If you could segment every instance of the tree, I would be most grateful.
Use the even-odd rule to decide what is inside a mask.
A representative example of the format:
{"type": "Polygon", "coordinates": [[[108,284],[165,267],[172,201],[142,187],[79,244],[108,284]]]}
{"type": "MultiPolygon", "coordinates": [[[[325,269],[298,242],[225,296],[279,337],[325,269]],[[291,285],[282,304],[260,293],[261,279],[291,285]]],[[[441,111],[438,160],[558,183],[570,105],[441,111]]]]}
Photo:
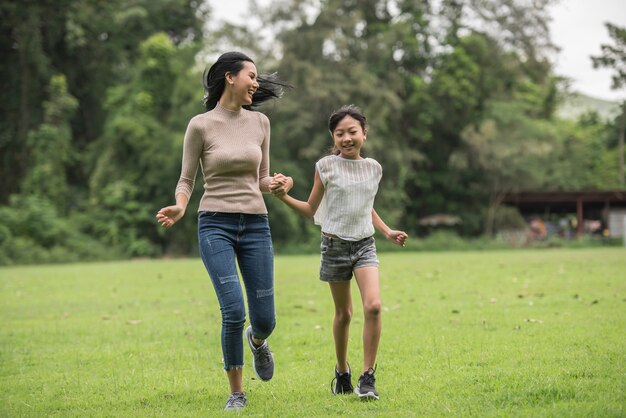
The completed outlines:
{"type": "MultiPolygon", "coordinates": [[[[608,68],[613,70],[612,81],[612,89],[619,90],[626,87],[626,29],[606,22],[607,30],[615,45],[602,44],[601,49],[603,53],[599,56],[591,57],[594,68],[608,68]]],[[[618,146],[619,168],[618,178],[620,187],[625,187],[624,158],[624,139],[626,127],[626,99],[621,104],[621,114],[619,117],[619,133],[618,146]]]]}
{"type": "MultiPolygon", "coordinates": [[[[109,115],[104,125],[103,135],[93,146],[89,209],[92,213],[104,215],[95,217],[90,227],[108,243],[123,247],[129,255],[152,255],[159,251],[152,245],[160,240],[154,220],[155,211],[172,199],[172,191],[179,174],[178,170],[182,151],[182,138],[184,131],[184,124],[192,115],[173,110],[187,107],[193,100],[175,91],[179,88],[187,89],[195,83],[185,77],[185,85],[175,82],[180,71],[189,74],[188,62],[189,52],[198,50],[194,45],[177,47],[165,33],[158,33],[143,41],[139,47],[140,55],[131,70],[131,76],[128,82],[109,89],[105,107],[109,115]]],[[[199,93],[196,99],[196,114],[201,110],[199,93]]],[[[198,93],[202,90],[198,77],[196,82],[198,93]]]]}
{"type": "Polygon", "coordinates": [[[49,98],[43,105],[44,111],[43,123],[35,130],[31,131],[28,137],[28,144],[31,156],[31,167],[22,184],[23,194],[45,197],[53,203],[57,210],[64,212],[76,203],[70,194],[67,179],[67,167],[75,158],[75,150],[73,149],[70,125],[70,120],[78,105],[77,100],[68,93],[66,80],[63,75],[55,75],[51,80],[48,90],[49,98]]]}
{"type": "MultiPolygon", "coordinates": [[[[410,230],[417,230],[417,218],[439,211],[462,214],[480,211],[483,198],[480,173],[475,166],[459,169],[449,166],[450,157],[463,146],[462,133],[468,125],[479,125],[488,115],[489,103],[494,100],[534,101],[534,106],[524,106],[524,111],[534,118],[549,118],[554,110],[555,88],[545,50],[550,49],[546,7],[551,1],[527,2],[486,0],[407,1],[403,2],[330,0],[315,2],[304,0],[285,0],[260,13],[266,23],[264,27],[282,28],[276,38],[281,44],[272,43],[272,50],[279,50],[283,56],[277,66],[296,87],[293,96],[289,95],[278,105],[282,109],[273,116],[273,160],[296,162],[294,171],[289,173],[296,179],[296,193],[305,198],[310,186],[311,169],[302,173],[302,167],[310,167],[327,146],[326,117],[338,105],[349,102],[361,105],[370,117],[371,141],[365,149],[381,161],[385,170],[377,203],[391,222],[399,221],[410,230]]],[[[478,232],[481,228],[477,221],[472,220],[463,224],[466,232],[478,232]]]]}
{"type": "MultiPolygon", "coordinates": [[[[0,204],[8,202],[9,195],[19,191],[12,178],[24,176],[30,167],[30,154],[26,142],[29,131],[40,125],[43,117],[42,103],[46,100],[46,86],[53,74],[61,74],[65,76],[70,94],[78,100],[79,106],[71,122],[73,147],[82,152],[101,135],[107,111],[102,106],[106,91],[110,86],[129,81],[128,70],[137,58],[139,43],[158,31],[164,31],[176,45],[201,39],[202,18],[208,14],[207,6],[201,1],[177,0],[139,0],[131,3],[121,0],[79,2],[68,0],[41,0],[33,1],[1,2],[0,7],[0,52],[4,62],[0,69],[0,88],[5,98],[0,105],[0,204]]],[[[85,187],[86,173],[82,170],[81,161],[77,158],[69,168],[68,183],[85,187]]]]}
{"type": "Polygon", "coordinates": [[[543,185],[550,159],[555,132],[550,123],[544,120],[534,119],[526,115],[519,102],[493,102],[490,117],[476,126],[469,126],[463,133],[465,148],[456,153],[451,159],[451,163],[459,167],[467,166],[477,168],[483,175],[483,184],[489,197],[484,226],[484,231],[487,236],[493,236],[495,216],[506,194],[512,192],[539,188],[543,185]]]}
{"type": "Polygon", "coordinates": [[[307,1],[283,1],[260,15],[266,19],[266,27],[286,27],[278,36],[282,57],[275,67],[296,87],[275,105],[280,110],[269,115],[272,121],[272,164],[295,178],[294,195],[305,199],[311,185],[315,161],[325,154],[332,144],[327,128],[327,118],[339,105],[352,103],[359,105],[368,117],[370,128],[369,140],[365,152],[375,156],[385,167],[376,207],[389,222],[394,223],[402,216],[404,206],[408,200],[404,185],[410,167],[407,161],[419,154],[403,143],[408,138],[402,133],[411,126],[411,120],[404,117],[402,99],[405,94],[406,75],[421,71],[417,66],[424,64],[423,53],[425,43],[419,41],[423,36],[417,34],[424,29],[420,9],[415,2],[402,2],[397,16],[393,15],[388,1],[365,1],[329,0],[321,4],[317,13],[303,14],[307,1]]]}

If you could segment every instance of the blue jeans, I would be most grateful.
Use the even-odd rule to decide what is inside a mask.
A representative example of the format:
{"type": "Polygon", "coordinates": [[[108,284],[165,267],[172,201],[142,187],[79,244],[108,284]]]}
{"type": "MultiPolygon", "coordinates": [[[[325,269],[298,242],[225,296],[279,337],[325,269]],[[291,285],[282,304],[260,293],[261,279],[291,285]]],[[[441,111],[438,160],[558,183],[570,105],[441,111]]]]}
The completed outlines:
{"type": "Polygon", "coordinates": [[[273,249],[267,215],[211,212],[200,212],[198,216],[198,227],[199,247],[202,259],[211,279],[219,302],[222,318],[221,340],[225,370],[243,367],[243,330],[246,318],[243,292],[237,271],[237,261],[246,291],[250,321],[255,338],[262,339],[268,338],[275,326],[274,290],[273,281],[273,249]]]}

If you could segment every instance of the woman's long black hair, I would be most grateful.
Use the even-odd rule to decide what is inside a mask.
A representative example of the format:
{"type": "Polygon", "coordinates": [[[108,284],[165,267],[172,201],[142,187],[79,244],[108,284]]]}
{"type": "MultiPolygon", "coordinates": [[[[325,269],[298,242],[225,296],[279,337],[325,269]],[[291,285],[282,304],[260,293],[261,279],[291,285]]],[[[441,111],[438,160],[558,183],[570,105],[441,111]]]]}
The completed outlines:
{"type": "MultiPolygon", "coordinates": [[[[207,70],[203,73],[203,82],[205,93],[203,101],[207,111],[212,110],[217,104],[224,91],[225,79],[225,75],[229,73],[236,76],[243,67],[245,61],[253,63],[255,62],[246,55],[240,52],[228,52],[221,55],[215,63],[207,70]]],[[[259,86],[253,96],[251,105],[244,105],[243,108],[250,110],[258,106],[269,99],[281,97],[285,87],[290,87],[289,85],[279,80],[276,73],[257,77],[257,81],[259,86]]]]}

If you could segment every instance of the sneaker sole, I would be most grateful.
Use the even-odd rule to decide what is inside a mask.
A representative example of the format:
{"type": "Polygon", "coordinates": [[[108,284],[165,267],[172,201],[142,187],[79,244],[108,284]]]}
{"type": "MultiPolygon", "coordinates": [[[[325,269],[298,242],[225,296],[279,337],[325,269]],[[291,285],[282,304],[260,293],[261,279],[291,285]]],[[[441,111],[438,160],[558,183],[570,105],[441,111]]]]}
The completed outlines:
{"type": "Polygon", "coordinates": [[[354,393],[362,400],[379,400],[379,396],[372,392],[363,393],[359,393],[356,389],[354,393]]]}
{"type": "Polygon", "coordinates": [[[347,391],[343,391],[335,392],[333,389],[332,393],[335,395],[349,395],[353,393],[355,392],[353,390],[347,391]]]}

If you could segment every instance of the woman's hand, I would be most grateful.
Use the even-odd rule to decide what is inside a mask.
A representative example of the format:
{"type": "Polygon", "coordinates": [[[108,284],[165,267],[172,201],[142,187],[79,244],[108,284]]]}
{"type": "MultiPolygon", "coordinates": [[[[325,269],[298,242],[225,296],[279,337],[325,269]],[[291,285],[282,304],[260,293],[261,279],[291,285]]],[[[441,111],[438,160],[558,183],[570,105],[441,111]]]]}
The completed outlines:
{"type": "Polygon", "coordinates": [[[168,228],[175,224],[179,220],[183,217],[185,210],[181,206],[176,205],[172,206],[165,207],[159,210],[156,215],[157,220],[163,227],[168,228]]]}
{"type": "Polygon", "coordinates": [[[388,234],[386,236],[387,239],[397,245],[404,247],[406,243],[406,239],[408,238],[408,234],[404,231],[390,230],[388,234]]]}
{"type": "Polygon", "coordinates": [[[288,194],[289,190],[293,187],[293,179],[284,175],[281,173],[274,173],[272,180],[269,187],[272,194],[277,197],[281,197],[288,194]]]}

